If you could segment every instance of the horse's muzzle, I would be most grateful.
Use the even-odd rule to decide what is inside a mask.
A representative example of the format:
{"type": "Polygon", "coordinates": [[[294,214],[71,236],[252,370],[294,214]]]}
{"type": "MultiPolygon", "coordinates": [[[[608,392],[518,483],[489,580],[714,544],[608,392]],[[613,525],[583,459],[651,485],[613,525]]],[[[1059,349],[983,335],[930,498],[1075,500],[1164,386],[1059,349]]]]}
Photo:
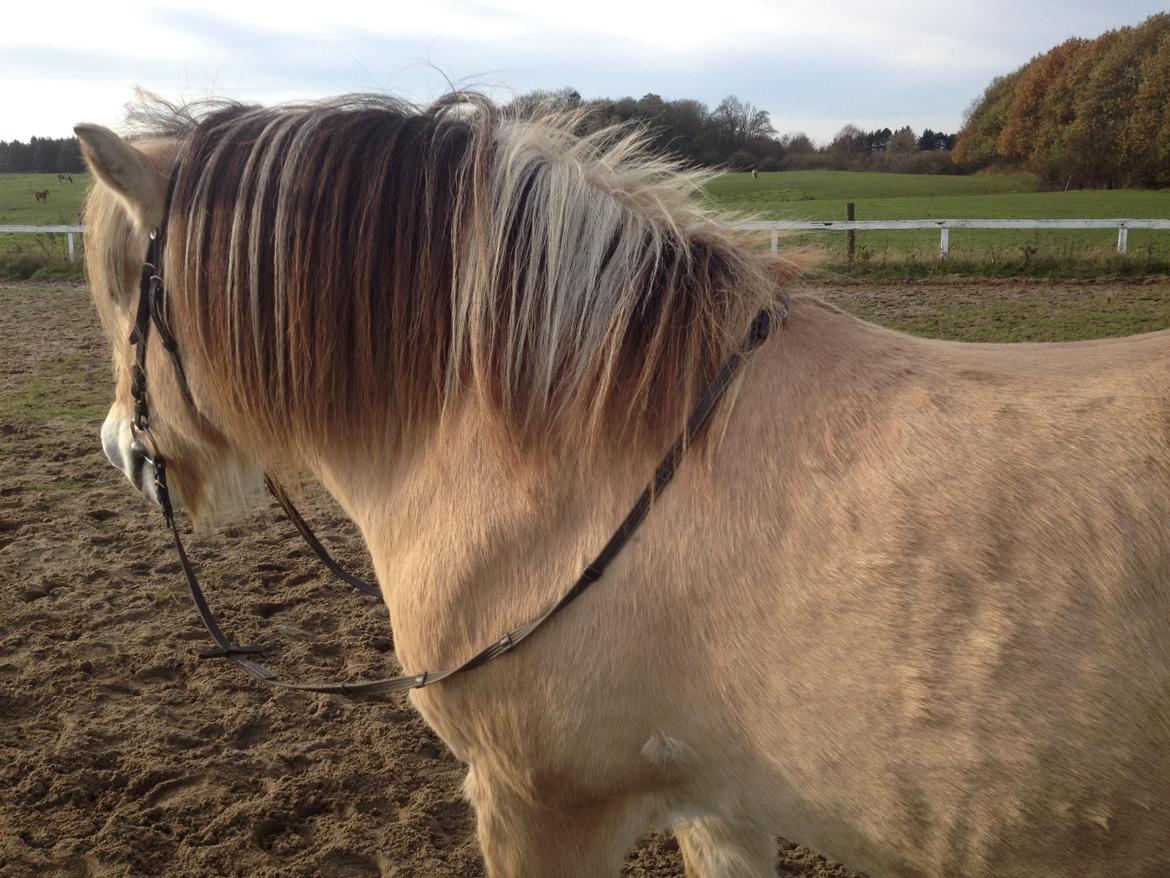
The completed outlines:
{"type": "Polygon", "coordinates": [[[103,451],[111,464],[123,473],[134,487],[152,503],[159,504],[156,486],[156,476],[151,446],[135,431],[131,419],[119,416],[112,408],[102,426],[101,434],[103,451]]]}

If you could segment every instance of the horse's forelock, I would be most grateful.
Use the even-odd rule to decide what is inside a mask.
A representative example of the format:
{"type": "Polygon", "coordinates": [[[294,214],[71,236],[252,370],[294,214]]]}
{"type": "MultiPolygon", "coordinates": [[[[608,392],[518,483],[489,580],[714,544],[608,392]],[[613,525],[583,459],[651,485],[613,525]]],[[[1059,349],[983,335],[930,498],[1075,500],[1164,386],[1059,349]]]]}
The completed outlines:
{"type": "Polygon", "coordinates": [[[694,200],[696,177],[646,155],[636,135],[576,137],[572,119],[509,119],[481,99],[445,101],[425,111],[383,98],[355,97],[315,105],[264,109],[225,106],[187,129],[178,152],[167,274],[181,340],[225,430],[244,444],[294,457],[317,452],[340,436],[376,436],[378,442],[409,442],[426,435],[447,408],[469,401],[482,405],[506,436],[522,444],[554,447],[569,441],[583,453],[640,437],[658,441],[681,424],[690,405],[755,312],[773,294],[765,265],[694,200]]]}

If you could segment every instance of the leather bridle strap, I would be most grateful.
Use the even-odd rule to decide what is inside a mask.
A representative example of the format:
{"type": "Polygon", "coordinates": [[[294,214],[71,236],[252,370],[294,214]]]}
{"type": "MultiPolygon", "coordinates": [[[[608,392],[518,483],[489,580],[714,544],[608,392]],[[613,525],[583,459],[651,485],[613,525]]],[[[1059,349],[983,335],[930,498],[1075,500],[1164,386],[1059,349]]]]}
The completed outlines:
{"type": "MultiPolygon", "coordinates": [[[[202,417],[191,393],[175,339],[167,318],[163,285],[160,268],[164,243],[162,235],[156,232],[152,234],[140,282],[140,293],[134,328],[129,340],[136,348],[136,358],[132,373],[131,392],[135,405],[134,427],[143,432],[149,423],[145,368],[146,344],[152,325],[158,332],[160,339],[172,362],[181,391],[187,404],[197,416],[202,417]]],[[[345,570],[321,543],[278,482],[266,472],[265,482],[268,489],[307,544],[324,566],[345,583],[373,597],[381,599],[380,589],[376,585],[345,570]]],[[[162,459],[155,446],[152,450],[151,458],[162,459]]],[[[168,207],[172,193],[169,189],[167,199],[168,207]]]]}
{"type": "Polygon", "coordinates": [[[325,567],[333,573],[335,577],[345,582],[354,588],[378,599],[382,598],[381,592],[378,586],[349,573],[335,560],[320,542],[311,528],[301,515],[281,485],[272,478],[269,474],[265,474],[265,484],[299,534],[325,567]]]}
{"type": "MultiPolygon", "coordinates": [[[[155,464],[156,488],[178,557],[199,615],[216,644],[216,649],[200,653],[201,657],[225,657],[268,684],[282,688],[321,693],[351,695],[385,694],[426,687],[481,666],[512,650],[599,580],[646,517],[654,501],[672,480],[683,457],[742,366],[744,356],[767,339],[775,321],[783,321],[787,308],[786,296],[777,305],[760,313],[753,322],[748,336],[741,348],[726,361],[694,408],[683,433],[678,436],[657,467],[654,476],[603,548],[556,603],[540,616],[505,634],[458,666],[448,670],[349,682],[298,682],[281,680],[272,670],[247,657],[264,650],[263,645],[238,646],[227,638],[210,608],[199,584],[196,573],[185,552],[171,508],[165,481],[165,463],[155,454],[162,466],[155,464]]],[[[284,494],[277,488],[274,492],[279,502],[284,494]]],[[[295,526],[299,518],[291,515],[295,526]]]]}
{"type": "MultiPolygon", "coordinates": [[[[195,606],[216,647],[200,653],[201,658],[225,657],[264,682],[281,688],[332,694],[382,694],[426,687],[476,668],[512,650],[596,583],[645,519],[653,503],[672,480],[681,461],[742,366],[745,355],[767,340],[774,322],[782,323],[787,313],[788,297],[757,314],[741,347],[727,359],[696,404],[685,427],[660,462],[652,479],[600,552],[585,568],[561,598],[540,616],[507,633],[459,665],[449,670],[350,682],[298,682],[281,680],[276,673],[248,656],[265,651],[264,645],[237,645],[229,639],[210,608],[182,542],[170,500],[165,461],[150,430],[145,368],[150,325],[155,325],[175,367],[178,380],[189,404],[194,406],[175,340],[166,319],[164,291],[161,273],[162,235],[153,233],[142,275],[135,327],[129,341],[137,347],[131,390],[135,405],[134,430],[139,452],[153,467],[157,497],[195,606]],[[148,439],[149,450],[140,440],[148,439]]],[[[347,573],[328,554],[278,484],[266,474],[267,486],[313,551],[335,575],[369,595],[381,596],[377,587],[347,573]]]]}

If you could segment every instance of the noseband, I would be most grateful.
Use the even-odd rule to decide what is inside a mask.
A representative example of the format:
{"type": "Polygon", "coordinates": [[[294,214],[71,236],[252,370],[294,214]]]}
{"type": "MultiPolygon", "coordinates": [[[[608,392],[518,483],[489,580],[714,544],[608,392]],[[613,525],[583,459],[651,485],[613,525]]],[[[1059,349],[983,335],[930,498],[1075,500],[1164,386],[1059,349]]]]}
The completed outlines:
{"type": "MultiPolygon", "coordinates": [[[[743,364],[744,356],[767,340],[774,322],[782,325],[787,313],[787,295],[757,315],[739,349],[727,359],[694,408],[685,427],[660,462],[652,479],[598,555],[590,562],[560,599],[546,613],[507,633],[457,667],[444,671],[405,675],[373,680],[345,681],[333,683],[284,681],[269,669],[248,656],[266,651],[265,645],[235,645],[223,631],[208,604],[180,538],[167,485],[166,462],[151,431],[146,376],[146,349],[152,324],[171,359],[181,391],[189,407],[201,418],[187,382],[176,342],[167,320],[162,260],[165,245],[162,231],[153,232],[142,273],[135,325],[129,341],[136,347],[131,386],[134,408],[132,448],[152,466],[157,497],[195,606],[216,647],[199,653],[200,658],[226,658],[270,685],[304,691],[352,695],[395,692],[425,687],[480,666],[510,651],[599,580],[644,520],[656,498],[672,480],[683,457],[743,364]]],[[[382,597],[379,588],[346,572],[326,551],[278,483],[266,474],[266,484],[302,537],[327,568],[339,578],[367,594],[382,597]]],[[[173,176],[163,217],[168,216],[174,181],[173,176]]]]}

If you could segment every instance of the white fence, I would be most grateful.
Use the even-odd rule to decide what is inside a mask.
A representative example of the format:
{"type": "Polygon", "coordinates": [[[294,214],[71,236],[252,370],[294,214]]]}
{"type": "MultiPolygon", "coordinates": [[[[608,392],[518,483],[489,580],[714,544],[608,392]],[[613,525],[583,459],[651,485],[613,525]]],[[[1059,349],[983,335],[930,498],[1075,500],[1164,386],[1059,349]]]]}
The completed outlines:
{"type": "Polygon", "coordinates": [[[84,233],[84,227],[79,225],[70,226],[66,225],[46,226],[22,225],[0,225],[0,233],[64,234],[67,236],[68,258],[72,262],[76,260],[76,237],[84,233]]]}
{"type": "Polygon", "coordinates": [[[1117,251],[1121,255],[1127,254],[1129,229],[1151,229],[1170,230],[1170,219],[1065,219],[1043,220],[1009,219],[933,219],[929,220],[817,221],[757,221],[738,224],[740,230],[771,231],[771,252],[778,252],[780,233],[786,231],[859,231],[940,229],[940,258],[945,259],[949,255],[950,229],[1118,229],[1117,251]]]}
{"type": "MultiPolygon", "coordinates": [[[[805,221],[756,221],[739,224],[738,229],[756,231],[771,231],[771,252],[778,252],[780,232],[821,231],[878,231],[940,229],[940,258],[945,259],[949,255],[950,233],[952,229],[1118,229],[1117,252],[1125,256],[1128,248],[1128,230],[1133,229],[1170,230],[1170,219],[1064,219],[1042,220],[1012,219],[930,219],[923,220],[805,221]]],[[[0,233],[33,233],[66,234],[70,262],[76,260],[76,236],[84,233],[84,226],[64,226],[0,225],[0,233]]]]}

